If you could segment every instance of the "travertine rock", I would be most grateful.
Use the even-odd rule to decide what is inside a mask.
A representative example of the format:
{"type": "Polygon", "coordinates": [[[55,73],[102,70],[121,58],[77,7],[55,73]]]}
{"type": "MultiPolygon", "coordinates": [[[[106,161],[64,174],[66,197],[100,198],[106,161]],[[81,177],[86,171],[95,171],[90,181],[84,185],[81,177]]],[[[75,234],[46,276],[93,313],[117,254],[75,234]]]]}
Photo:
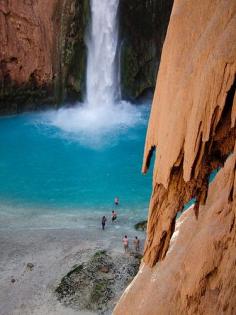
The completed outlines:
{"type": "Polygon", "coordinates": [[[164,257],[169,245],[169,241],[174,229],[175,217],[177,213],[190,198],[196,197],[198,203],[204,203],[207,195],[208,179],[209,173],[215,168],[222,165],[229,153],[233,151],[235,139],[235,106],[233,102],[235,88],[236,54],[236,2],[232,0],[227,2],[210,0],[200,2],[177,0],[174,4],[163,52],[161,62],[148,130],[144,155],[143,172],[147,171],[150,155],[154,147],[156,147],[156,155],[153,178],[154,189],[150,207],[148,230],[148,240],[145,253],[145,261],[153,266],[159,258],[164,257]]]}
{"type": "Polygon", "coordinates": [[[235,126],[236,110],[235,86],[236,60],[236,1],[213,0],[195,1],[175,0],[162,55],[148,129],[144,155],[143,172],[147,171],[152,154],[156,148],[156,154],[153,177],[153,191],[150,204],[146,243],[143,264],[136,278],[124,294],[114,311],[115,315],[202,314],[236,314],[236,233],[235,218],[236,210],[235,149],[236,130],[235,126]],[[198,200],[195,208],[182,216],[177,227],[178,235],[168,248],[175,229],[175,223],[177,212],[182,209],[184,204],[194,197],[198,200]],[[209,185],[209,174],[220,166],[221,168],[214,182],[209,185]]]}
{"type": "Polygon", "coordinates": [[[152,268],[143,263],[137,276],[124,293],[114,312],[115,315],[142,315],[189,314],[208,315],[228,314],[232,315],[236,313],[236,231],[235,220],[236,212],[235,167],[236,151],[227,160],[225,166],[218,173],[215,180],[210,185],[208,195],[205,206],[200,206],[198,220],[196,220],[194,213],[191,209],[184,213],[178,221],[165,259],[159,262],[152,268]],[[229,202],[230,196],[234,186],[233,201],[229,202]]]}

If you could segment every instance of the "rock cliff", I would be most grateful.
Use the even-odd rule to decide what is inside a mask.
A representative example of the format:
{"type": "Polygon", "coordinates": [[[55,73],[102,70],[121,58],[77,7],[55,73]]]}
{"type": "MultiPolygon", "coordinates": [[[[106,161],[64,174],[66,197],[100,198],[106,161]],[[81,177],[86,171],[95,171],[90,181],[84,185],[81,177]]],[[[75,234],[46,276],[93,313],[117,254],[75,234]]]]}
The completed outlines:
{"type": "Polygon", "coordinates": [[[150,204],[147,231],[147,236],[142,267],[134,281],[126,290],[116,308],[113,314],[132,315],[181,314],[236,314],[236,228],[235,224],[236,206],[236,148],[235,144],[236,134],[236,108],[235,85],[236,61],[236,1],[208,0],[197,2],[193,0],[175,0],[163,49],[147,134],[144,156],[143,171],[147,172],[151,157],[155,150],[155,162],[153,174],[153,191],[150,204]],[[182,215],[176,225],[176,215],[191,198],[197,198],[195,207],[182,215]],[[212,171],[221,168],[213,182],[209,185],[209,176],[212,171]]]}
{"type": "Polygon", "coordinates": [[[119,22],[121,46],[120,56],[121,60],[121,67],[120,71],[121,79],[121,87],[122,97],[133,100],[143,95],[148,91],[154,91],[157,71],[159,64],[162,48],[165,37],[173,2],[173,0],[120,0],[119,17],[119,22]]]}
{"type": "Polygon", "coordinates": [[[57,102],[63,99],[65,95],[70,96],[76,94],[77,99],[81,98],[84,82],[86,50],[84,40],[85,29],[89,13],[88,4],[88,0],[62,0],[40,1],[29,0],[25,1],[7,0],[2,0],[0,3],[0,38],[1,42],[0,55],[0,113],[17,112],[28,109],[35,109],[43,102],[48,104],[57,102]]]}
{"type": "MultiPolygon", "coordinates": [[[[87,54],[85,41],[90,15],[89,0],[57,0],[45,1],[28,0],[24,1],[8,0],[0,0],[0,38],[1,42],[0,53],[0,114],[20,112],[26,110],[33,110],[46,105],[58,105],[65,100],[74,101],[83,100],[85,88],[86,64],[87,54]]],[[[172,6],[173,0],[120,0],[119,15],[119,27],[121,47],[120,54],[120,69],[122,97],[129,99],[135,99],[154,89],[157,69],[159,65],[160,56],[172,6]]]]}

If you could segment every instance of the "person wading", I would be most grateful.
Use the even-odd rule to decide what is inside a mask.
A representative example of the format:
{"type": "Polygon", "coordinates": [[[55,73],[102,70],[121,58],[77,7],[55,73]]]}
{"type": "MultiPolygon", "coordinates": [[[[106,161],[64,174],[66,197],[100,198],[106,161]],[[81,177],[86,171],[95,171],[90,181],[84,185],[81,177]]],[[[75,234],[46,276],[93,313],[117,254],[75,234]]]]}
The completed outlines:
{"type": "Polygon", "coordinates": [[[140,250],[140,241],[136,235],[135,238],[133,242],[136,253],[137,252],[140,250]]]}
{"type": "Polygon", "coordinates": [[[128,251],[128,247],[129,243],[127,235],[125,235],[125,237],[123,239],[123,244],[125,253],[129,252],[128,251]]]}
{"type": "Polygon", "coordinates": [[[117,207],[119,204],[119,198],[117,197],[115,197],[114,202],[117,207]]]}
{"type": "Polygon", "coordinates": [[[102,219],[102,230],[106,229],[105,228],[105,225],[107,220],[105,216],[103,216],[102,219]]]}
{"type": "Polygon", "coordinates": [[[112,222],[114,222],[117,218],[117,214],[113,209],[112,214],[112,222]]]}

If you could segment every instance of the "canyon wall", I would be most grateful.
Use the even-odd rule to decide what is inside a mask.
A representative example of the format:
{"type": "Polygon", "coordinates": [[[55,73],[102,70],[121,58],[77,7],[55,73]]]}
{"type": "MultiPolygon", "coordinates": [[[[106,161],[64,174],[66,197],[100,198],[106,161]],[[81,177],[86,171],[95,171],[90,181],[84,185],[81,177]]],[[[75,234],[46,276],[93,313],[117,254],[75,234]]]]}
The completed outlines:
{"type": "MultiPolygon", "coordinates": [[[[0,114],[15,113],[27,110],[33,110],[47,106],[56,106],[66,100],[71,102],[83,100],[85,90],[87,50],[86,45],[86,32],[89,26],[90,12],[89,0],[59,0],[43,1],[29,0],[25,1],[7,0],[0,0],[0,38],[1,42],[0,53],[0,114]]],[[[119,27],[121,46],[120,56],[121,60],[120,66],[122,97],[129,99],[136,99],[155,87],[156,71],[159,65],[160,56],[170,15],[173,0],[153,0],[149,1],[137,0],[128,1],[120,0],[119,15],[119,27]]]]}
{"type": "Polygon", "coordinates": [[[120,0],[119,17],[120,38],[121,42],[120,56],[121,64],[120,62],[121,87],[122,97],[133,100],[143,95],[149,91],[153,92],[155,87],[156,76],[159,64],[163,44],[165,37],[168,24],[173,3],[173,0],[120,0]]]}
{"type": "Polygon", "coordinates": [[[58,103],[66,97],[80,99],[84,88],[85,71],[86,61],[86,48],[84,40],[85,29],[89,13],[89,9],[88,0],[61,0],[41,1],[29,0],[25,1],[7,0],[0,0],[0,38],[1,42],[0,55],[0,113],[16,113],[25,110],[37,109],[43,102],[48,105],[58,103]]]}
{"type": "Polygon", "coordinates": [[[236,51],[236,2],[232,0],[208,0],[197,2],[193,0],[175,0],[163,49],[146,140],[143,167],[143,172],[147,171],[154,151],[155,161],[153,175],[153,190],[150,203],[146,241],[142,266],[136,278],[126,290],[114,311],[114,315],[191,314],[236,314],[236,225],[235,221],[236,211],[236,144],[236,99],[235,95],[236,51]],[[176,225],[176,215],[191,198],[196,198],[196,205],[181,216],[176,225]],[[212,171],[219,170],[214,181],[209,185],[209,177],[212,171]]]}

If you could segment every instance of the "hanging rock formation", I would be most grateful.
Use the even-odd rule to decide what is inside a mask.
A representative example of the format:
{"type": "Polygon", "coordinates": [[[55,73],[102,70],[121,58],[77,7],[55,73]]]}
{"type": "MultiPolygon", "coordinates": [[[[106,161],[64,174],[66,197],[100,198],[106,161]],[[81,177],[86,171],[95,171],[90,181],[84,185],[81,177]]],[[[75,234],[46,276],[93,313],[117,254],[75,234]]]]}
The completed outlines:
{"type": "Polygon", "coordinates": [[[0,113],[12,113],[19,112],[23,110],[35,109],[42,103],[50,104],[63,99],[63,97],[76,95],[76,99],[81,98],[84,84],[86,62],[86,49],[84,41],[85,28],[89,13],[88,0],[62,0],[40,1],[29,0],[25,1],[7,0],[2,0],[0,3],[0,38],[1,42],[0,53],[0,113]]]}
{"type": "Polygon", "coordinates": [[[236,225],[235,221],[236,211],[236,148],[235,144],[236,134],[236,105],[235,88],[236,58],[236,1],[208,0],[197,2],[193,0],[175,0],[172,12],[162,55],[148,129],[144,154],[143,171],[147,172],[154,150],[156,154],[153,176],[153,191],[150,204],[147,231],[147,237],[143,262],[138,275],[123,295],[114,312],[115,315],[200,314],[236,314],[236,225]],[[196,197],[196,207],[181,216],[176,227],[176,215],[190,199],[196,197]],[[209,184],[209,176],[212,171],[221,167],[213,183],[209,184]]]}

